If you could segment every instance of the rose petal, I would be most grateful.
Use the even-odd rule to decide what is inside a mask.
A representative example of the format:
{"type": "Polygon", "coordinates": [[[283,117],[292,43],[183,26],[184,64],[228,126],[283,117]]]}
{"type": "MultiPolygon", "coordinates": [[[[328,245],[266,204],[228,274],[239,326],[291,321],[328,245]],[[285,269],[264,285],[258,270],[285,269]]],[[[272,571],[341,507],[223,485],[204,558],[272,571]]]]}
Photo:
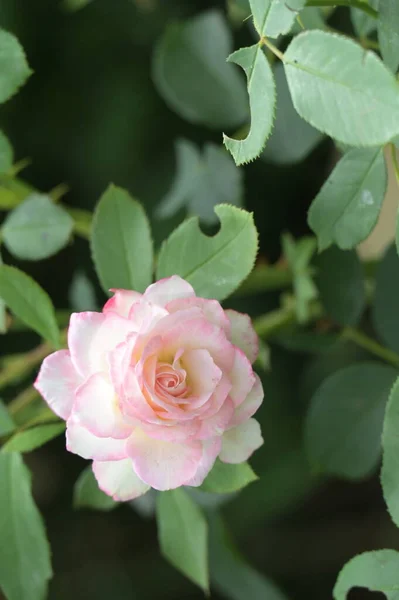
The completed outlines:
{"type": "Polygon", "coordinates": [[[166,306],[166,308],[171,314],[181,310],[185,310],[191,307],[197,307],[201,309],[204,316],[209,322],[222,328],[228,337],[230,336],[230,321],[222,307],[217,300],[206,299],[197,297],[191,297],[187,298],[180,298],[170,301],[166,306]]]}
{"type": "Polygon", "coordinates": [[[223,435],[222,442],[222,449],[220,454],[220,458],[223,462],[228,463],[237,464],[246,461],[252,454],[256,450],[263,444],[263,440],[259,423],[252,418],[229,430],[223,435]]]}
{"type": "Polygon", "coordinates": [[[124,317],[128,317],[131,306],[135,303],[139,302],[143,295],[135,291],[120,289],[113,289],[109,291],[114,292],[114,296],[109,299],[106,303],[103,308],[103,313],[113,312],[118,314],[124,317]]]}
{"type": "Polygon", "coordinates": [[[230,338],[233,344],[242,350],[246,354],[252,365],[258,356],[259,348],[258,336],[253,328],[250,317],[246,314],[240,313],[233,310],[229,309],[225,311],[230,321],[231,327],[231,333],[230,338]]]}
{"type": "Polygon", "coordinates": [[[98,438],[73,419],[69,419],[67,423],[66,439],[67,443],[66,446],[68,451],[77,454],[86,459],[91,459],[103,461],[110,461],[119,460],[127,457],[126,446],[126,440],[107,438],[98,438]]]}
{"type": "Polygon", "coordinates": [[[132,428],[123,421],[115,392],[111,384],[103,374],[98,373],[91,376],[84,384],[80,386],[76,393],[76,398],[73,408],[72,413],[74,420],[78,421],[87,429],[96,436],[102,438],[111,438],[122,439],[128,437],[131,432],[132,428]]]}
{"type": "Polygon", "coordinates": [[[69,417],[75,397],[75,390],[81,384],[82,380],[76,371],[72,363],[69,351],[65,350],[60,350],[46,357],[43,362],[34,386],[46,401],[51,409],[59,416],[65,420],[69,417]]]}
{"type": "Polygon", "coordinates": [[[151,285],[147,288],[144,294],[144,299],[161,307],[165,307],[167,303],[174,299],[195,296],[195,293],[191,285],[179,276],[174,275],[170,277],[162,279],[151,285]]]}
{"type": "Polygon", "coordinates": [[[232,388],[229,394],[236,406],[240,405],[245,399],[254,385],[255,379],[255,375],[253,371],[252,366],[248,359],[242,350],[237,347],[235,350],[234,364],[229,376],[232,386],[232,388]]]}
{"type": "Polygon", "coordinates": [[[262,403],[264,397],[264,393],[262,384],[260,379],[256,373],[255,375],[255,382],[251,390],[246,398],[243,403],[238,406],[235,411],[231,423],[231,427],[236,426],[250,418],[258,409],[262,403]]]}
{"type": "Polygon", "coordinates": [[[198,441],[192,441],[182,444],[158,440],[150,437],[137,428],[127,442],[128,452],[133,461],[135,471],[142,480],[153,488],[163,491],[179,487],[195,475],[202,457],[202,444],[198,441]]]}
{"type": "Polygon", "coordinates": [[[129,458],[124,460],[109,462],[94,461],[92,468],[100,489],[110,496],[116,501],[124,501],[131,500],[140,496],[147,492],[150,488],[135,474],[132,461],[129,458]]]}
{"type": "Polygon", "coordinates": [[[221,437],[217,437],[203,442],[203,451],[202,458],[195,475],[192,479],[188,481],[185,485],[190,486],[197,487],[201,485],[206,477],[209,473],[214,465],[215,461],[221,450],[222,445],[222,441],[221,437]]]}
{"type": "Polygon", "coordinates": [[[190,389],[190,395],[209,398],[222,378],[222,371],[215,363],[208,350],[204,349],[189,349],[183,353],[180,359],[180,363],[186,371],[190,389]]]}
{"type": "Polygon", "coordinates": [[[202,421],[199,430],[196,435],[196,439],[205,440],[217,436],[221,436],[230,424],[234,413],[234,403],[228,396],[225,401],[217,413],[210,417],[202,421]]]}

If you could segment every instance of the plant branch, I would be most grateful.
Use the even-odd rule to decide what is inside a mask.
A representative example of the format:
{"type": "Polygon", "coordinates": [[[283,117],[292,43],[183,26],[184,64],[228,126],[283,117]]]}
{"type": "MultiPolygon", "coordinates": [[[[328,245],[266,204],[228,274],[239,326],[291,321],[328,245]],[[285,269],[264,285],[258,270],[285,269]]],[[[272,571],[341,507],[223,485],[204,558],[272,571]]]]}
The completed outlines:
{"type": "Polygon", "coordinates": [[[343,330],[342,334],[342,338],[352,341],[360,347],[366,350],[397,368],[399,368],[399,354],[383,346],[362,332],[358,330],[348,327],[343,330]]]}
{"type": "Polygon", "coordinates": [[[368,4],[359,0],[307,0],[306,6],[311,7],[319,7],[342,6],[356,8],[364,12],[373,18],[378,19],[378,12],[368,4]]]}
{"type": "Polygon", "coordinates": [[[273,44],[265,37],[263,35],[260,40],[260,46],[264,45],[276,56],[282,61],[284,61],[284,54],[273,44]]]}

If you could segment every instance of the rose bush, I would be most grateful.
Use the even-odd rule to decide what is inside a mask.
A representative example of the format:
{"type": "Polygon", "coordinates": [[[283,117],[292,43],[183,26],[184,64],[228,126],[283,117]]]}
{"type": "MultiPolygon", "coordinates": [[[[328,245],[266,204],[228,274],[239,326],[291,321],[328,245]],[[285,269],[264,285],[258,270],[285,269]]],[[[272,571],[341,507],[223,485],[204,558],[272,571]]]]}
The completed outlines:
{"type": "Polygon", "coordinates": [[[258,422],[252,417],[263,400],[263,386],[251,367],[258,353],[258,339],[248,316],[231,310],[224,311],[218,301],[198,298],[191,285],[176,275],[148,286],[144,294],[125,290],[116,290],[101,312],[72,313],[68,334],[68,350],[57,351],[44,360],[35,385],[53,411],[67,422],[67,450],[93,461],[93,470],[101,490],[121,501],[132,499],[144,493],[151,487],[158,490],[169,490],[183,485],[200,486],[218,457],[227,464],[244,462],[263,442],[258,422]]]}

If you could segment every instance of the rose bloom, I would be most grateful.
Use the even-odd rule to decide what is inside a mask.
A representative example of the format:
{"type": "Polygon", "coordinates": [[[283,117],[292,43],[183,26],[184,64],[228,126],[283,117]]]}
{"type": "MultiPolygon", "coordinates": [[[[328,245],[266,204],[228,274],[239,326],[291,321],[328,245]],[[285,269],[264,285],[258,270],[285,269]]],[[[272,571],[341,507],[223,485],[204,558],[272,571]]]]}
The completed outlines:
{"type": "Polygon", "coordinates": [[[148,286],[144,294],[125,290],[115,290],[101,312],[72,313],[68,333],[68,350],[60,350],[48,356],[42,364],[35,386],[55,413],[67,422],[66,438],[68,450],[93,461],[93,471],[101,489],[116,500],[124,501],[138,497],[150,489],[169,490],[183,485],[199,487],[219,456],[224,463],[242,463],[263,443],[259,423],[251,418],[263,400],[262,383],[251,367],[258,353],[258,341],[248,316],[231,310],[224,311],[218,301],[197,297],[191,285],[176,275],[148,286]]]}

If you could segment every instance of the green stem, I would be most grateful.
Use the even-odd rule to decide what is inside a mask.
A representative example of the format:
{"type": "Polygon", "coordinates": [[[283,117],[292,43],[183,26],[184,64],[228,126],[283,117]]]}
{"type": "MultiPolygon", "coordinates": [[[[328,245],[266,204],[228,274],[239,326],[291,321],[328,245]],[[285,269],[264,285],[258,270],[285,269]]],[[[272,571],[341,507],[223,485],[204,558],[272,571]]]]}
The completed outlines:
{"type": "Polygon", "coordinates": [[[362,348],[394,366],[395,367],[399,368],[399,355],[395,352],[383,346],[362,332],[348,327],[343,330],[342,337],[353,342],[362,348]]]}
{"type": "Polygon", "coordinates": [[[368,4],[359,0],[307,0],[306,6],[311,7],[327,7],[342,6],[356,8],[364,12],[373,18],[378,19],[378,12],[368,4]]]}
{"type": "Polygon", "coordinates": [[[390,144],[391,148],[391,153],[393,166],[397,183],[399,186],[399,166],[396,148],[394,144],[392,143],[390,144]]]}
{"type": "Polygon", "coordinates": [[[276,56],[282,61],[284,61],[284,54],[273,44],[265,37],[260,38],[260,45],[264,45],[276,56]]]}
{"type": "Polygon", "coordinates": [[[260,265],[253,270],[234,295],[237,297],[243,297],[261,292],[280,290],[288,288],[292,285],[293,278],[291,271],[287,267],[260,265]]]}

